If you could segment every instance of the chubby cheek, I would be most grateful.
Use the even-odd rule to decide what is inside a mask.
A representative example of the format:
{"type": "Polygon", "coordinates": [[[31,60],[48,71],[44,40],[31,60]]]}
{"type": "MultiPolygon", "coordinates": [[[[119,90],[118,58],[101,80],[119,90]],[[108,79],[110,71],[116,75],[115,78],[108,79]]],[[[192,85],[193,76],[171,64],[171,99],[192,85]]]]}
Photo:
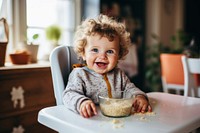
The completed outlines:
{"type": "Polygon", "coordinates": [[[113,68],[117,65],[118,61],[117,58],[113,60],[110,62],[112,68],[113,68]]]}
{"type": "Polygon", "coordinates": [[[87,56],[89,57],[85,57],[87,58],[85,59],[88,67],[91,66],[93,66],[95,60],[94,56],[87,56]]]}

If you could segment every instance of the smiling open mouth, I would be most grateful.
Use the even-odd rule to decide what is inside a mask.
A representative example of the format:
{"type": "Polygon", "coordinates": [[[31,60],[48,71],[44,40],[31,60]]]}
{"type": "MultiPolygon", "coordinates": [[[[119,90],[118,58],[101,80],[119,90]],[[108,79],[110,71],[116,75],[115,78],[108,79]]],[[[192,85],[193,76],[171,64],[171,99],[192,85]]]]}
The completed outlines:
{"type": "Polygon", "coordinates": [[[108,64],[109,63],[97,62],[96,61],[96,65],[100,68],[106,68],[108,64]]]}

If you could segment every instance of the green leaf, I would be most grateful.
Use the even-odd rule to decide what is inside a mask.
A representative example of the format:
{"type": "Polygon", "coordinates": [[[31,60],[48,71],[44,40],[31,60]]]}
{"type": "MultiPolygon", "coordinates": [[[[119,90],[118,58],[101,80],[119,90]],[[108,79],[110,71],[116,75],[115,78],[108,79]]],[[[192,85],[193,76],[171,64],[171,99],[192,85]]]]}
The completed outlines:
{"type": "Polygon", "coordinates": [[[32,36],[33,40],[34,40],[38,39],[39,35],[40,34],[35,34],[32,36]]]}

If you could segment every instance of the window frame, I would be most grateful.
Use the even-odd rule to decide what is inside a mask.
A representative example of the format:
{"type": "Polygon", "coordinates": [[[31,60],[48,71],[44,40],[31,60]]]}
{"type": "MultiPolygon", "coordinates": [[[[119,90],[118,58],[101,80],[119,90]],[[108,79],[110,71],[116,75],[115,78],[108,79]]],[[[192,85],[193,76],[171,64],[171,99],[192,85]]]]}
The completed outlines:
{"type": "MultiPolygon", "coordinates": [[[[13,37],[10,41],[9,45],[12,45],[12,50],[17,49],[19,47],[19,43],[25,41],[25,39],[28,27],[27,25],[26,10],[26,0],[11,0],[12,2],[12,10],[11,8],[13,15],[12,14],[13,25],[10,34],[12,34],[13,37]]],[[[75,26],[73,30],[70,29],[71,32],[72,30],[74,34],[75,31],[75,28],[80,24],[81,20],[81,0],[71,0],[74,2],[75,8],[75,26]]],[[[61,44],[64,45],[69,45],[67,44],[61,44]]],[[[67,30],[69,29],[64,29],[67,30]]],[[[73,44],[68,44],[71,45],[73,44]]],[[[10,50],[9,52],[11,52],[10,50]]]]}

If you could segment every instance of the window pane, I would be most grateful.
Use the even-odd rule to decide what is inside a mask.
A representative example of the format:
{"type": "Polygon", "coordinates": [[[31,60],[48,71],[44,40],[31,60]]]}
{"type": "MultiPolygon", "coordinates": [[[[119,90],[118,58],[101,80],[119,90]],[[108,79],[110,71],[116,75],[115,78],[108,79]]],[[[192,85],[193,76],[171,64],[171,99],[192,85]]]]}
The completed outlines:
{"type": "Polygon", "coordinates": [[[67,31],[63,32],[63,37],[64,35],[63,42],[61,42],[61,44],[68,45],[72,45],[74,32],[67,31]]]}
{"type": "Polygon", "coordinates": [[[73,30],[75,27],[75,4],[73,0],[59,0],[57,4],[58,4],[57,7],[58,5],[57,9],[58,19],[57,18],[59,25],[60,25],[64,28],[68,30],[73,30]]]}
{"type": "Polygon", "coordinates": [[[73,36],[75,27],[75,4],[74,0],[27,0],[26,4],[27,4],[27,31],[27,36],[30,40],[35,33],[39,34],[39,39],[36,41],[40,44],[39,57],[39,58],[42,57],[42,53],[44,53],[50,43],[46,38],[45,30],[48,26],[56,24],[62,28],[62,33],[61,37],[59,41],[59,45],[71,45],[72,43],[73,36]],[[42,52],[40,51],[45,50],[42,52]]]}
{"type": "Polygon", "coordinates": [[[73,7],[75,6],[73,1],[71,0],[27,0],[27,23],[28,27],[46,27],[53,24],[58,24],[64,28],[73,29],[74,27],[75,22],[74,17],[75,16],[74,13],[75,8],[73,7]]]}
{"type": "Polygon", "coordinates": [[[28,40],[26,41],[31,42],[33,41],[32,36],[35,34],[39,34],[39,38],[33,42],[36,43],[36,44],[40,42],[45,42],[46,41],[45,34],[44,30],[43,29],[33,28],[28,28],[27,31],[27,35],[28,39],[27,37],[28,40]]]}
{"type": "Polygon", "coordinates": [[[27,0],[27,25],[31,27],[45,27],[52,24],[56,22],[56,11],[55,13],[56,7],[56,0],[27,0]]]}

